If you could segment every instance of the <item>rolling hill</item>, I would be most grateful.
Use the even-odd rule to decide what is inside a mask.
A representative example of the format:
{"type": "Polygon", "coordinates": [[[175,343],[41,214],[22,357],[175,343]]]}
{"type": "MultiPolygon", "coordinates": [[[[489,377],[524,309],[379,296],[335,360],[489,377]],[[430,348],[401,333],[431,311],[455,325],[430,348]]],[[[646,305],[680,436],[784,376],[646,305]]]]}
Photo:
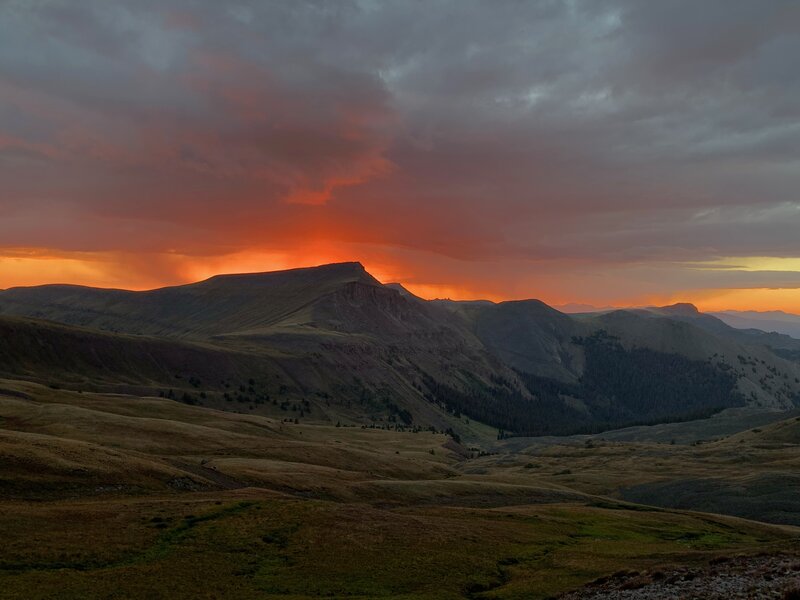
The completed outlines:
{"type": "MultiPolygon", "coordinates": [[[[352,597],[359,598],[549,598],[622,570],[656,572],[666,564],[702,568],[731,556],[797,551],[797,529],[722,516],[640,506],[589,491],[603,479],[645,485],[655,476],[712,473],[718,482],[736,486],[736,465],[720,445],[694,458],[690,449],[661,444],[658,464],[635,458],[655,454],[651,446],[541,448],[509,456],[501,443],[482,453],[462,447],[444,434],[300,423],[183,404],[159,397],[57,389],[29,382],[0,380],[0,531],[5,542],[0,550],[0,583],[3,597],[80,599],[117,597],[178,598],[352,597]]],[[[753,463],[764,474],[786,457],[786,447],[753,463]]],[[[786,520],[793,498],[779,508],[764,505],[762,515],[786,520]]],[[[735,443],[736,459],[758,446],[735,443]]],[[[797,438],[788,429],[780,444],[797,438]]],[[[714,497],[682,496],[712,502],[714,497]]]]}
{"type": "Polygon", "coordinates": [[[800,526],[800,479],[797,474],[800,457],[800,417],[781,418],[780,414],[771,415],[772,422],[758,422],[758,416],[748,413],[731,419],[721,418],[672,425],[662,433],[662,427],[642,427],[632,431],[622,431],[570,438],[514,439],[499,443],[495,455],[476,461],[489,471],[498,468],[512,471],[530,463],[533,471],[546,480],[588,493],[599,494],[649,505],[726,514],[769,522],[800,526]]]}

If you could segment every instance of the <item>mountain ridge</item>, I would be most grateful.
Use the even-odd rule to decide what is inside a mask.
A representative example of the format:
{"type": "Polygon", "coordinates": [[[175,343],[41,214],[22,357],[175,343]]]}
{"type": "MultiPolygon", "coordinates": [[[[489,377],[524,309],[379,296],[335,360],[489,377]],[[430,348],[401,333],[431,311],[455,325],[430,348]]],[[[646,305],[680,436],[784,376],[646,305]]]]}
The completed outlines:
{"type": "MultiPolygon", "coordinates": [[[[483,301],[423,300],[396,284],[382,284],[357,261],[282,271],[218,275],[196,283],[138,292],[56,285],[0,291],[0,317],[38,319],[83,329],[68,339],[39,326],[38,333],[65,345],[63,352],[86,352],[85,331],[98,331],[123,337],[97,339],[134,360],[129,336],[140,336],[170,345],[175,356],[197,346],[223,353],[241,380],[283,378],[281,385],[265,384],[258,393],[242,394],[251,410],[268,410],[254,398],[282,396],[282,404],[310,403],[315,409],[362,423],[401,415],[407,421],[469,433],[460,414],[504,430],[540,434],[627,425],[652,419],[685,418],[699,411],[717,410],[746,403],[767,408],[791,408],[800,393],[800,365],[760,342],[759,337],[739,331],[687,304],[576,315],[567,315],[539,300],[483,301]],[[635,400],[646,380],[664,378],[678,363],[723,387],[711,394],[720,405],[707,406],[696,393],[699,380],[686,379],[675,391],[675,414],[667,404],[657,411],[635,400]],[[625,361],[638,365],[638,381],[602,380],[626,368],[625,361]],[[613,409],[614,398],[629,398],[626,410],[613,409]],[[600,368],[604,349],[616,362],[600,368]],[[678,397],[697,398],[698,405],[687,404],[678,397]],[[256,377],[245,376],[248,368],[256,377]]],[[[183,380],[148,382],[163,394],[171,382],[178,388],[188,379],[204,382],[207,402],[218,402],[226,390],[205,359],[197,360],[196,373],[173,366],[183,380]]],[[[197,390],[185,389],[181,392],[196,401],[197,390]]],[[[658,389],[672,389],[666,379],[658,389]]],[[[32,351],[31,361],[45,360],[32,351]]],[[[57,364],[56,352],[45,357],[57,364]]],[[[93,365],[91,357],[79,364],[93,365]]]]}

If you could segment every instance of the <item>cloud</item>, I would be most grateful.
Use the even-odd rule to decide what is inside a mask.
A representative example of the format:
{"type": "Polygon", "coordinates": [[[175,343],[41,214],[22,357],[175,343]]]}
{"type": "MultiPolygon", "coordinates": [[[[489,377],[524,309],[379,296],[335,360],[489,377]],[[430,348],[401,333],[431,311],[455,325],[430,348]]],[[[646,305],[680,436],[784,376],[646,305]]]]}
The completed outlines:
{"type": "MultiPolygon", "coordinates": [[[[578,283],[590,273],[607,273],[629,294],[696,288],[696,272],[684,265],[728,257],[799,257],[796,235],[800,222],[800,79],[793,61],[800,51],[800,7],[793,1],[733,1],[645,3],[628,0],[549,2],[386,1],[198,2],[113,1],[89,4],[44,0],[6,2],[0,10],[0,247],[45,249],[54,254],[88,252],[130,264],[137,252],[160,257],[171,266],[175,255],[226,264],[224,256],[323,257],[360,258],[417,284],[503,295],[592,294],[578,283]]],[[[774,277],[743,271],[728,274],[720,286],[750,287],[774,277]]],[[[142,280],[170,283],[199,270],[168,267],[142,280]]]]}

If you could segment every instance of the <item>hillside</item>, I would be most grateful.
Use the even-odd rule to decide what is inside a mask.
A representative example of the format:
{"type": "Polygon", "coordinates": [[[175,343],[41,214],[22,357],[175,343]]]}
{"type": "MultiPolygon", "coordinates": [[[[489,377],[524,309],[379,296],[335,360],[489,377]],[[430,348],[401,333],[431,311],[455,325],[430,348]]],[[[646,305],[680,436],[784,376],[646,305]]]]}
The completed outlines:
{"type": "Polygon", "coordinates": [[[267,273],[217,276],[198,283],[141,292],[96,289],[77,286],[51,285],[29,288],[16,288],[0,292],[0,314],[31,317],[115,332],[194,338],[206,338],[213,335],[255,330],[282,323],[289,325],[313,324],[313,315],[308,309],[319,299],[349,286],[379,288],[380,284],[357,263],[344,263],[312,269],[299,269],[267,273]]]}
{"type": "MultiPolygon", "coordinates": [[[[586,480],[604,473],[645,481],[649,461],[635,462],[625,446],[595,455],[581,444],[577,451],[555,448],[537,455],[504,455],[501,446],[482,456],[441,434],[287,422],[262,416],[213,410],[146,396],[56,390],[39,384],[0,380],[0,512],[4,543],[0,553],[0,584],[6,597],[77,599],[119,597],[178,598],[217,597],[254,598],[271,597],[548,598],[622,570],[657,570],[668,564],[702,568],[729,555],[797,551],[797,530],[722,516],[649,508],[585,492],[586,480]],[[563,473],[568,461],[575,474],[563,473]]],[[[712,455],[710,451],[687,466],[693,472],[715,468],[718,480],[730,476],[724,452],[712,455]]]]}
{"type": "Polygon", "coordinates": [[[737,376],[737,388],[750,405],[786,409],[794,407],[800,395],[800,363],[779,355],[774,349],[759,342],[759,338],[739,332],[714,317],[699,312],[692,305],[677,305],[669,307],[635,310],[616,311],[591,317],[590,322],[619,337],[625,345],[649,348],[661,352],[676,353],[694,360],[710,361],[737,376]]]}
{"type": "Polygon", "coordinates": [[[394,377],[402,382],[401,375],[388,363],[384,371],[378,371],[386,357],[374,355],[369,363],[361,355],[341,358],[348,369],[337,368],[332,358],[322,362],[308,352],[267,351],[263,346],[255,353],[231,346],[176,339],[112,333],[16,317],[0,317],[0,377],[36,382],[56,389],[131,394],[162,397],[189,405],[198,405],[230,411],[314,423],[365,423],[371,426],[454,429],[468,439],[495,436],[488,427],[456,419],[439,405],[417,397],[418,390],[400,388],[390,395],[386,389],[394,377]],[[370,375],[369,364],[374,364],[381,379],[373,384],[358,377],[370,375]]]}
{"type": "Polygon", "coordinates": [[[752,311],[723,311],[708,313],[723,321],[732,327],[745,330],[758,330],[769,333],[776,333],[790,336],[796,339],[800,339],[800,315],[791,314],[780,311],[768,311],[764,312],[752,311]]]}
{"type": "Polygon", "coordinates": [[[154,337],[114,334],[37,320],[12,317],[0,317],[0,376],[19,377],[40,382],[83,389],[113,388],[123,386],[138,386],[156,391],[167,386],[181,386],[181,380],[185,379],[184,386],[191,387],[189,379],[202,376],[207,385],[217,387],[220,381],[244,380],[252,376],[268,379],[279,378],[284,375],[277,361],[213,346],[154,337]]]}
{"type": "Polygon", "coordinates": [[[800,417],[781,418],[780,413],[760,416],[744,412],[741,416],[719,417],[709,420],[655,427],[640,427],[633,430],[567,438],[514,439],[499,443],[496,455],[480,459],[474,468],[505,470],[509,475],[531,465],[530,470],[547,481],[582,491],[649,505],[726,514],[776,523],[800,526],[800,477],[796,474],[800,461],[800,417]]]}
{"type": "Polygon", "coordinates": [[[491,433],[486,427],[477,429],[473,420],[503,431],[502,435],[570,433],[691,418],[742,405],[787,409],[794,406],[800,392],[800,366],[716,319],[688,306],[568,316],[536,300],[495,303],[422,300],[396,284],[382,285],[357,262],[278,272],[219,276],[199,283],[140,292],[57,285],[0,291],[0,325],[9,332],[0,341],[8,375],[88,389],[133,389],[211,407],[323,422],[390,423],[404,427],[430,427],[475,441],[491,433]],[[596,344],[600,330],[608,334],[606,346],[596,344]]]}
{"type": "Polygon", "coordinates": [[[515,369],[557,379],[574,379],[580,375],[583,369],[582,352],[571,339],[587,331],[577,321],[537,300],[526,300],[486,306],[475,315],[474,324],[476,334],[491,351],[515,369]]]}
{"type": "Polygon", "coordinates": [[[530,410],[538,419],[516,415],[516,431],[536,435],[593,431],[633,424],[672,421],[709,415],[722,409],[744,405],[785,410],[795,406],[800,396],[800,365],[777,355],[774,350],[756,342],[754,337],[731,334],[732,329],[713,317],[698,313],[692,305],[567,316],[536,300],[498,303],[438,301],[445,307],[464,318],[487,349],[514,368],[536,400],[530,410]],[[597,332],[609,334],[600,345],[597,332]]]}
{"type": "Polygon", "coordinates": [[[646,309],[649,311],[666,317],[691,323],[721,337],[746,345],[754,345],[767,346],[776,354],[785,358],[796,359],[800,354],[800,339],[774,330],[769,328],[770,321],[761,321],[762,327],[738,328],[727,322],[728,317],[700,312],[693,305],[687,304],[666,307],[646,309]]]}

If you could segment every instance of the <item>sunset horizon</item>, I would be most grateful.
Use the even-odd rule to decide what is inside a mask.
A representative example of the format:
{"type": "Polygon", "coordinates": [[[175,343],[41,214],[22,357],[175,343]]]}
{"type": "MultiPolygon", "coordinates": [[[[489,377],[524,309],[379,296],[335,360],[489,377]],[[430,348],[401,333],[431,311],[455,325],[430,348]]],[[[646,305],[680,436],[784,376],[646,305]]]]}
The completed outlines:
{"type": "Polygon", "coordinates": [[[515,286],[516,293],[507,292],[500,288],[488,286],[484,290],[449,282],[418,281],[404,269],[356,258],[320,259],[296,262],[291,256],[275,257],[271,263],[257,255],[249,259],[238,257],[225,267],[225,257],[215,257],[208,261],[194,260],[182,265],[182,270],[169,274],[162,279],[148,278],[138,285],[112,274],[105,273],[102,267],[120,268],[117,262],[100,262],[100,268],[92,261],[73,259],[31,258],[14,257],[5,259],[9,285],[0,285],[0,289],[49,285],[76,285],[99,288],[144,291],[195,283],[219,275],[269,272],[314,267],[338,263],[359,262],[382,283],[399,283],[416,295],[427,300],[448,299],[461,301],[486,300],[497,302],[530,299],[537,299],[557,308],[570,305],[585,305],[594,309],[647,307],[687,303],[695,305],[702,312],[742,311],[800,313],[800,290],[775,288],[698,290],[623,297],[604,296],[598,301],[596,296],[554,296],[534,287],[515,286]],[[44,267],[40,276],[31,261],[43,261],[44,267]]]}
{"type": "Polygon", "coordinates": [[[684,300],[709,310],[738,309],[800,311],[800,174],[795,110],[797,87],[792,60],[798,7],[780,2],[766,10],[747,3],[731,11],[712,3],[686,21],[678,10],[626,1],[477,5],[465,11],[447,2],[433,3],[422,18],[412,4],[351,1],[322,6],[274,2],[259,6],[213,3],[71,5],[48,0],[6,4],[0,29],[6,50],[0,60],[0,288],[61,282],[94,286],[143,289],[191,282],[216,273],[272,270],[358,258],[383,279],[401,281],[425,297],[540,298],[550,303],[630,306],[684,300]]]}

